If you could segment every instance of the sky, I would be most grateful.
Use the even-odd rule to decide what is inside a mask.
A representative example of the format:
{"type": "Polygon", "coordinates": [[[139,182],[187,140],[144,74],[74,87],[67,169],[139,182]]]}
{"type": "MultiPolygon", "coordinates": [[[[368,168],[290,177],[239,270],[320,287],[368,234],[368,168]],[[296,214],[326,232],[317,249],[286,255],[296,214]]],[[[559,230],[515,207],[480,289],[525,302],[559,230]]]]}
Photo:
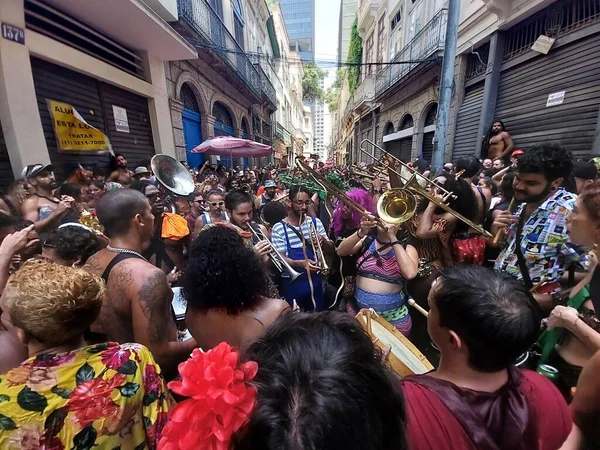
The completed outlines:
{"type": "MultiPolygon", "coordinates": [[[[315,0],[315,59],[333,61],[337,60],[338,35],[341,0],[315,0]]],[[[329,87],[335,79],[336,68],[328,70],[328,76],[325,81],[325,88],[329,87]]]]}

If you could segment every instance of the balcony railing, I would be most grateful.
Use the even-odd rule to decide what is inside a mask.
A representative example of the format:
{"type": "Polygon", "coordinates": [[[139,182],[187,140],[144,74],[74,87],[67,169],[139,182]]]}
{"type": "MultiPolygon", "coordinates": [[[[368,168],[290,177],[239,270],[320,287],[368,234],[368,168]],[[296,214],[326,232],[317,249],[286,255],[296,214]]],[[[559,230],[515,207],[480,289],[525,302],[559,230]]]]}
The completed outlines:
{"type": "Polygon", "coordinates": [[[366,77],[360,84],[357,88],[354,94],[353,99],[353,103],[354,108],[355,108],[364,103],[368,104],[374,100],[375,94],[375,90],[374,81],[372,77],[366,77]]]}
{"type": "Polygon", "coordinates": [[[445,40],[447,19],[447,9],[441,9],[417,34],[394,58],[392,62],[408,61],[404,64],[389,65],[378,74],[376,78],[376,96],[377,96],[392,86],[417,66],[424,60],[428,58],[438,51],[443,50],[445,40]]]}
{"type": "Polygon", "coordinates": [[[278,122],[274,122],[274,138],[278,138],[289,145],[290,145],[292,141],[291,137],[292,137],[291,133],[280,123],[278,122]]]}
{"type": "Polygon", "coordinates": [[[256,95],[260,97],[262,90],[262,83],[259,73],[248,57],[228,30],[222,20],[209,5],[206,0],[178,0],[178,5],[180,17],[184,18],[194,30],[197,33],[205,40],[231,69],[236,74],[241,78],[244,82],[256,95]]]}
{"type": "Polygon", "coordinates": [[[265,98],[277,109],[277,99],[276,90],[271,80],[273,76],[273,79],[278,78],[274,70],[270,64],[267,60],[262,60],[257,56],[250,56],[251,60],[253,61],[254,65],[260,76],[261,84],[261,90],[265,98]]]}

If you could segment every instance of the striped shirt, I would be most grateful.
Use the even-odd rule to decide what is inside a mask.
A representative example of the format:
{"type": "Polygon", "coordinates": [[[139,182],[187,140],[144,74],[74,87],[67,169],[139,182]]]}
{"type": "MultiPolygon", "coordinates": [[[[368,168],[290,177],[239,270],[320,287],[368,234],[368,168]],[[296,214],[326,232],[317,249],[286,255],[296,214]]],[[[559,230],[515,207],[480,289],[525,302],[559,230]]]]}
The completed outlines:
{"type": "MultiPolygon", "coordinates": [[[[283,227],[288,228],[287,233],[291,248],[302,248],[302,242],[297,234],[289,228],[293,227],[300,233],[299,228],[288,224],[284,226],[283,223],[279,222],[272,227],[272,242],[276,249],[278,251],[282,254],[287,255],[287,243],[285,235],[286,231],[283,227]]],[[[315,219],[317,233],[326,239],[328,239],[326,232],[322,223],[318,218],[315,219]]],[[[310,241],[309,235],[308,222],[314,219],[308,216],[307,219],[302,225],[302,235],[307,239],[305,240],[310,241]]]]}

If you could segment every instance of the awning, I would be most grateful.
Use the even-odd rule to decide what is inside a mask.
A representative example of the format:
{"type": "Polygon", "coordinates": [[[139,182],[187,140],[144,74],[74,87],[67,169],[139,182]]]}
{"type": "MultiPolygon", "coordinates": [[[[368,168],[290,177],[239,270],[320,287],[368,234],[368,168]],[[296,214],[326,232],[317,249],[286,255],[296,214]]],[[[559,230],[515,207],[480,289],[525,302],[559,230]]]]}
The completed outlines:
{"type": "Polygon", "coordinates": [[[79,20],[100,32],[130,48],[140,51],[145,51],[163,61],[170,61],[192,59],[197,59],[197,53],[195,49],[152,9],[140,0],[111,0],[93,1],[71,0],[44,0],[49,4],[63,12],[79,20]]]}
{"type": "Polygon", "coordinates": [[[234,157],[261,157],[270,155],[274,149],[271,146],[246,139],[224,136],[220,136],[205,141],[191,150],[190,153],[204,153],[214,155],[218,155],[234,157]]]}

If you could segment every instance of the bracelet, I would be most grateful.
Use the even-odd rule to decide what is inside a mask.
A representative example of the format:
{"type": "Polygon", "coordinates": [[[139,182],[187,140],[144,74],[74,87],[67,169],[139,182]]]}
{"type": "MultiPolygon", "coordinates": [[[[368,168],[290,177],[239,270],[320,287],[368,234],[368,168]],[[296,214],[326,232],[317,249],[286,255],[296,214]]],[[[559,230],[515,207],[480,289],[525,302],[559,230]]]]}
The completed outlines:
{"type": "Polygon", "coordinates": [[[359,229],[356,233],[357,237],[359,237],[359,239],[362,239],[366,236],[362,236],[360,235],[360,231],[359,229]]]}
{"type": "Polygon", "coordinates": [[[402,245],[400,241],[396,240],[397,241],[391,242],[391,246],[393,247],[395,245],[402,245]]]}

